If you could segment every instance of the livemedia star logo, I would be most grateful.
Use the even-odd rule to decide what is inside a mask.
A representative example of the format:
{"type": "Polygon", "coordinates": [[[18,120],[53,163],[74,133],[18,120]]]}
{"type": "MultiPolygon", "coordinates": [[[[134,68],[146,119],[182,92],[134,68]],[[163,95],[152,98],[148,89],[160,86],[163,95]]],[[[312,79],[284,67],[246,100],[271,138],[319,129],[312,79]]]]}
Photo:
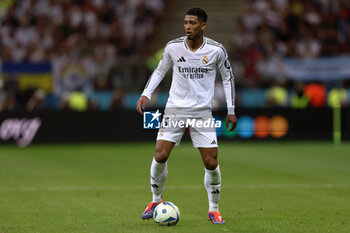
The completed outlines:
{"type": "Polygon", "coordinates": [[[159,110],[155,111],[145,111],[143,114],[143,128],[146,129],[160,129],[161,125],[161,117],[162,113],[159,112],[159,110]]]}

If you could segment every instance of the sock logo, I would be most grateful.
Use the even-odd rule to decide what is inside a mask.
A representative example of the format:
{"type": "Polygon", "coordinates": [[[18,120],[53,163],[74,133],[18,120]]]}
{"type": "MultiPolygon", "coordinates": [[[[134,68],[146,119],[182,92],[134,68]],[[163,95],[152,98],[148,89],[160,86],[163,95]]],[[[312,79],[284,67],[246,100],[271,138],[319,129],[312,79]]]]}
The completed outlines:
{"type": "Polygon", "coordinates": [[[215,194],[219,194],[220,192],[220,190],[218,189],[215,190],[210,193],[215,194]]]}
{"type": "Polygon", "coordinates": [[[158,185],[156,184],[152,184],[150,185],[154,188],[158,188],[158,185]]]}

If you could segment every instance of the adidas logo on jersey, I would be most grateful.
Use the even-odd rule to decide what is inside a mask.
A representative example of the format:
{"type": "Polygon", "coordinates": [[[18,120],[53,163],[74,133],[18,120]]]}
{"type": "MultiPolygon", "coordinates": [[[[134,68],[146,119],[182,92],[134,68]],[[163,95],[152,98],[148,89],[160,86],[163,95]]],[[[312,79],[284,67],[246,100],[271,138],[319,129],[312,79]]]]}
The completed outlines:
{"type": "Polygon", "coordinates": [[[178,59],[177,62],[186,62],[185,58],[183,57],[182,57],[178,59]]]}

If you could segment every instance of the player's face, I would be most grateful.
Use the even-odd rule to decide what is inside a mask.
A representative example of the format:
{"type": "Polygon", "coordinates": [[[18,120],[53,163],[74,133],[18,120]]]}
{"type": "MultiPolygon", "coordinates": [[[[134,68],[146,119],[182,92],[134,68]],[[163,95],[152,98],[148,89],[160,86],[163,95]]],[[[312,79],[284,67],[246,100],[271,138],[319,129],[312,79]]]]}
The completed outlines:
{"type": "Polygon", "coordinates": [[[198,38],[202,33],[206,26],[206,23],[199,20],[197,16],[191,15],[186,15],[184,21],[184,27],[186,34],[187,38],[190,40],[194,40],[198,38]]]}

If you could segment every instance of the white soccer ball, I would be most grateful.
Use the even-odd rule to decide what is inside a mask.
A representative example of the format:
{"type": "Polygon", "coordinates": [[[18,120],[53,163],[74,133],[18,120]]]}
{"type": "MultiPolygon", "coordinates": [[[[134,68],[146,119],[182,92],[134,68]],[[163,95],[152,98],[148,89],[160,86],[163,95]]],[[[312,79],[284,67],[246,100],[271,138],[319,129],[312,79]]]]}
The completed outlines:
{"type": "Polygon", "coordinates": [[[158,225],[165,226],[173,226],[177,224],[180,218],[180,212],[178,208],[174,203],[170,202],[162,202],[155,208],[153,216],[154,220],[158,225]]]}

